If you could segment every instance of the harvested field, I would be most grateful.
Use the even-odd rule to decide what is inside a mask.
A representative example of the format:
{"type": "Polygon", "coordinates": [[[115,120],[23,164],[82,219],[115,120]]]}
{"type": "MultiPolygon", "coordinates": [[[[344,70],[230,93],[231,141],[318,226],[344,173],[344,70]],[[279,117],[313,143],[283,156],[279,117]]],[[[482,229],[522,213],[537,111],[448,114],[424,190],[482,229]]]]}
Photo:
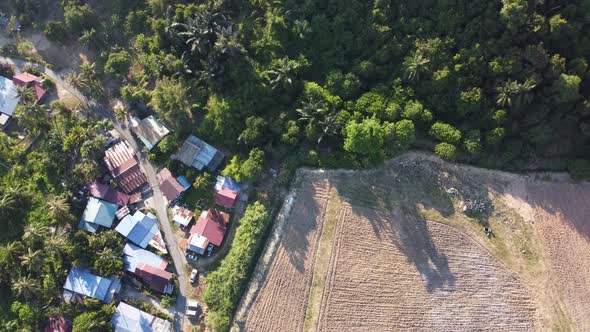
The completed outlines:
{"type": "Polygon", "coordinates": [[[450,226],[435,222],[408,219],[401,216],[380,216],[372,210],[346,207],[342,209],[329,274],[321,307],[319,331],[387,331],[405,329],[428,331],[440,329],[455,331],[461,330],[528,331],[533,329],[534,304],[531,298],[529,289],[482,247],[462,232],[450,226]],[[409,237],[410,241],[399,237],[409,237]]]}
{"type": "Polygon", "coordinates": [[[395,159],[382,168],[361,172],[300,170],[293,191],[274,227],[273,232],[235,316],[233,331],[383,331],[402,330],[425,331],[505,331],[590,330],[590,249],[588,217],[590,213],[590,184],[574,184],[560,175],[549,177],[518,175],[444,163],[432,156],[414,153],[395,159]],[[483,234],[484,225],[494,231],[490,239],[483,234]]]}

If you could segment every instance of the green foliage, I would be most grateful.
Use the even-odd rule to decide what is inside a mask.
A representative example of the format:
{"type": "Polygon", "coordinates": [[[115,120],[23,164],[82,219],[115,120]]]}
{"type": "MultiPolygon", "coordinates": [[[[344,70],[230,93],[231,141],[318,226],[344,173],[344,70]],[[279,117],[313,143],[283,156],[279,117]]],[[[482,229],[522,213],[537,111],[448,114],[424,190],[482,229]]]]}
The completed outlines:
{"type": "Polygon", "coordinates": [[[457,129],[450,125],[440,122],[435,122],[431,127],[429,133],[431,136],[441,141],[453,144],[457,144],[461,139],[461,132],[457,129]]]}
{"type": "Polygon", "coordinates": [[[240,169],[240,180],[236,179],[239,183],[244,180],[249,180],[254,181],[258,179],[262,173],[264,165],[264,153],[260,148],[255,148],[250,151],[248,158],[241,164],[240,169]]]}
{"type": "Polygon", "coordinates": [[[487,144],[492,145],[496,145],[500,143],[503,139],[505,135],[505,129],[501,127],[497,127],[499,128],[495,128],[488,132],[486,136],[486,140],[487,144]]]}
{"type": "Polygon", "coordinates": [[[421,121],[427,123],[431,122],[433,118],[432,113],[428,110],[424,109],[423,105],[419,101],[413,100],[407,103],[402,112],[402,118],[407,119],[414,121],[421,121]]]}
{"type": "Polygon", "coordinates": [[[111,317],[114,312],[114,307],[112,306],[106,305],[99,310],[95,311],[87,311],[82,313],[76,317],[73,322],[72,328],[72,332],[100,332],[112,330],[112,324],[110,323],[111,317]]]}
{"type": "Polygon", "coordinates": [[[455,146],[455,145],[448,143],[444,142],[436,145],[434,150],[437,155],[446,160],[455,160],[457,156],[457,150],[455,146]]]}
{"type": "Polygon", "coordinates": [[[577,76],[573,75],[561,74],[558,80],[555,81],[553,88],[556,95],[557,102],[562,103],[573,102],[580,98],[579,90],[580,88],[581,78],[577,76]]]}
{"type": "Polygon", "coordinates": [[[379,121],[373,118],[368,118],[359,123],[351,121],[347,124],[344,131],[346,137],[344,143],[344,150],[362,155],[375,156],[380,153],[384,142],[385,131],[379,121]]]}
{"type": "Polygon", "coordinates": [[[82,31],[91,29],[95,25],[96,19],[95,14],[92,8],[87,4],[79,6],[75,5],[67,6],[64,8],[64,12],[65,24],[68,30],[71,34],[79,37],[82,31]]]}
{"type": "Polygon", "coordinates": [[[395,123],[395,137],[398,144],[405,148],[409,147],[415,140],[415,128],[414,123],[410,120],[405,119],[399,121],[395,123]]]}
{"type": "Polygon", "coordinates": [[[471,155],[475,155],[481,151],[481,135],[479,131],[480,130],[473,130],[468,132],[465,138],[464,143],[464,147],[467,152],[471,155]]]}
{"type": "Polygon", "coordinates": [[[61,42],[65,41],[68,37],[68,33],[67,28],[64,22],[58,21],[51,21],[46,24],[44,28],[44,32],[48,39],[61,42]]]}
{"type": "Polygon", "coordinates": [[[151,100],[149,104],[154,110],[162,121],[179,131],[183,131],[189,127],[191,123],[191,116],[188,89],[183,81],[177,79],[165,78],[156,82],[156,86],[151,95],[151,100]]]}
{"type": "Polygon", "coordinates": [[[246,209],[236,230],[235,237],[229,252],[218,268],[206,276],[207,286],[204,296],[204,300],[209,310],[206,322],[209,328],[215,331],[228,331],[230,321],[256,259],[254,255],[260,244],[262,234],[267,226],[269,215],[265,207],[260,202],[255,202],[246,209]]]}
{"type": "Polygon", "coordinates": [[[105,65],[105,72],[110,75],[117,77],[121,77],[126,75],[131,65],[131,59],[129,54],[126,50],[122,50],[118,52],[111,52],[108,57],[108,59],[105,65]]]}

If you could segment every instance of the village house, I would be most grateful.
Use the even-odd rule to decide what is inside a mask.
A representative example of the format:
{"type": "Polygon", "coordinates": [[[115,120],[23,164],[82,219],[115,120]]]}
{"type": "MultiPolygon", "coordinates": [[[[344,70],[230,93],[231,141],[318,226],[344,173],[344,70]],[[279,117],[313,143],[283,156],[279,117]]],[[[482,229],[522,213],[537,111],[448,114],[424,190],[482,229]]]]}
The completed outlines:
{"type": "Polygon", "coordinates": [[[116,309],[111,321],[115,332],[134,332],[138,331],[145,332],[172,332],[172,324],[168,321],[154,316],[148,313],[122,302],[120,302],[116,309]]]}
{"type": "Polygon", "coordinates": [[[94,233],[98,230],[99,226],[102,226],[110,229],[116,217],[116,213],[118,209],[118,205],[98,199],[94,197],[89,197],[85,210],[79,223],[78,228],[94,233]]]}
{"type": "Polygon", "coordinates": [[[200,171],[206,168],[210,171],[215,171],[225,156],[219,151],[210,145],[193,135],[190,135],[184,142],[177,154],[171,156],[171,159],[176,159],[188,167],[194,167],[200,171]]]}
{"type": "Polygon", "coordinates": [[[141,120],[136,117],[132,119],[132,131],[146,147],[150,150],[158,144],[164,137],[170,133],[169,129],[159,122],[157,120],[154,116],[151,115],[141,120]]]}
{"type": "Polygon", "coordinates": [[[125,141],[121,141],[105,151],[104,161],[108,169],[110,174],[115,180],[122,191],[128,194],[130,194],[138,189],[147,183],[147,177],[142,171],[139,165],[138,160],[132,148],[125,141]]]}
{"type": "Polygon", "coordinates": [[[222,190],[217,191],[215,198],[215,202],[219,205],[228,208],[232,208],[236,205],[238,196],[238,193],[228,189],[224,188],[220,189],[222,190]]]}
{"type": "Polygon", "coordinates": [[[28,88],[33,89],[35,96],[35,100],[37,103],[41,102],[45,95],[47,91],[43,85],[43,78],[37,76],[27,72],[22,72],[22,73],[14,75],[12,80],[15,85],[24,88],[28,88]]]}
{"type": "Polygon", "coordinates": [[[108,185],[101,183],[97,181],[94,181],[86,185],[90,195],[96,198],[115,204],[119,206],[126,206],[130,200],[130,196],[114,189],[108,185]]]}
{"type": "Polygon", "coordinates": [[[205,241],[199,237],[203,237],[207,240],[206,242],[219,247],[223,241],[227,229],[227,225],[229,222],[229,214],[212,209],[202,212],[195,224],[190,228],[190,237],[188,241],[188,249],[199,253],[200,249],[206,248],[205,241]]]}
{"type": "Polygon", "coordinates": [[[111,303],[115,294],[116,294],[120,291],[121,285],[120,280],[116,278],[111,279],[94,275],[87,270],[79,267],[72,267],[66,279],[63,296],[64,300],[70,302],[83,303],[83,296],[94,298],[105,303],[111,303]]]}
{"type": "Polygon", "coordinates": [[[179,227],[187,227],[193,219],[195,215],[196,214],[192,211],[183,207],[178,206],[174,206],[172,210],[173,216],[173,220],[176,226],[179,227]]]}
{"type": "Polygon", "coordinates": [[[0,126],[4,128],[7,126],[10,119],[13,115],[19,100],[16,86],[10,79],[0,76],[0,126]]]}
{"type": "Polygon", "coordinates": [[[165,245],[162,240],[160,229],[159,229],[156,216],[150,212],[146,214],[140,211],[136,211],[133,215],[126,215],[120,222],[114,230],[118,232],[129,240],[142,248],[145,248],[149,245],[163,252],[166,252],[165,245]]]}
{"type": "Polygon", "coordinates": [[[151,252],[129,243],[127,243],[124,248],[123,253],[124,266],[126,270],[141,278],[148,284],[150,288],[156,291],[167,294],[171,294],[173,287],[172,274],[165,270],[169,263],[168,261],[157,255],[151,252]]]}
{"type": "Polygon", "coordinates": [[[163,168],[157,175],[158,182],[160,183],[160,189],[162,193],[167,200],[169,205],[174,202],[191,186],[186,177],[180,176],[175,178],[172,174],[167,168],[163,168]]]}

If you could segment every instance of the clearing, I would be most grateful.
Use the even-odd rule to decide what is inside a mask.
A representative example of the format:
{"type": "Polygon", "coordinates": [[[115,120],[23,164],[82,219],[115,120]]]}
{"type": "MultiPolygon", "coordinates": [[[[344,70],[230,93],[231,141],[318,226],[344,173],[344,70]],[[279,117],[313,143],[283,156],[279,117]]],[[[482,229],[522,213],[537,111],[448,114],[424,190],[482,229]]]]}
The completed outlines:
{"type": "Polygon", "coordinates": [[[378,169],[366,171],[324,171],[300,170],[291,192],[288,196],[234,319],[233,331],[386,331],[406,329],[425,331],[501,331],[590,330],[590,288],[590,226],[585,219],[590,213],[590,184],[574,183],[562,174],[519,175],[445,163],[430,155],[411,153],[395,159],[378,169]],[[483,227],[490,227],[494,234],[487,239],[483,227]]]}

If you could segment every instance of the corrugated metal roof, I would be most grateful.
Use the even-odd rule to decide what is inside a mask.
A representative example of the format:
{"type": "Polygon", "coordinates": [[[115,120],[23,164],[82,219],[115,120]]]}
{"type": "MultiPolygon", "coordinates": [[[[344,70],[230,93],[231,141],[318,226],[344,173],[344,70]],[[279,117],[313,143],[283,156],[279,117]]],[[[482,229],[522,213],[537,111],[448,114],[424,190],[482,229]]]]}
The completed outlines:
{"type": "Polygon", "coordinates": [[[154,316],[138,309],[123,302],[121,302],[117,307],[115,313],[112,318],[111,322],[114,328],[115,332],[168,332],[172,331],[172,323],[163,319],[154,316]]]}
{"type": "Polygon", "coordinates": [[[101,183],[97,181],[94,181],[87,185],[90,195],[95,197],[118,205],[123,206],[127,205],[129,200],[129,196],[114,189],[109,186],[109,185],[101,183]]]}
{"type": "Polygon", "coordinates": [[[119,185],[124,192],[128,193],[132,192],[147,182],[147,178],[140,168],[134,150],[125,141],[121,141],[105,151],[104,161],[111,174],[116,180],[119,185]]]}
{"type": "Polygon", "coordinates": [[[157,121],[154,117],[150,115],[142,120],[140,120],[134,130],[136,134],[143,143],[151,150],[155,146],[170,132],[169,129],[157,121]]]}
{"type": "Polygon", "coordinates": [[[197,168],[199,171],[206,167],[213,171],[217,167],[219,162],[224,156],[216,149],[207,143],[193,135],[190,135],[185,141],[181,147],[178,154],[177,159],[187,166],[197,168]]]}
{"type": "Polygon", "coordinates": [[[124,265],[125,269],[130,272],[134,273],[138,265],[142,263],[153,266],[160,269],[165,270],[168,265],[168,261],[160,256],[130,243],[127,243],[123,250],[124,258],[123,256],[124,265]]]}
{"type": "Polygon", "coordinates": [[[94,275],[85,270],[78,267],[74,267],[70,270],[63,288],[75,293],[94,298],[99,300],[104,301],[109,292],[110,286],[113,281],[110,279],[94,275]]]}
{"type": "Polygon", "coordinates": [[[1,112],[7,115],[12,116],[17,105],[19,100],[17,96],[17,89],[15,84],[10,79],[0,76],[0,112],[1,112]]]}
{"type": "Polygon", "coordinates": [[[140,211],[136,211],[133,215],[128,215],[123,218],[115,230],[136,244],[145,249],[149,243],[156,234],[159,233],[156,216],[151,213],[145,214],[140,211]]]}
{"type": "Polygon", "coordinates": [[[108,202],[93,197],[89,197],[87,205],[82,217],[82,221],[89,223],[93,223],[109,228],[111,227],[114,219],[115,219],[118,206],[115,204],[108,202]]]}

